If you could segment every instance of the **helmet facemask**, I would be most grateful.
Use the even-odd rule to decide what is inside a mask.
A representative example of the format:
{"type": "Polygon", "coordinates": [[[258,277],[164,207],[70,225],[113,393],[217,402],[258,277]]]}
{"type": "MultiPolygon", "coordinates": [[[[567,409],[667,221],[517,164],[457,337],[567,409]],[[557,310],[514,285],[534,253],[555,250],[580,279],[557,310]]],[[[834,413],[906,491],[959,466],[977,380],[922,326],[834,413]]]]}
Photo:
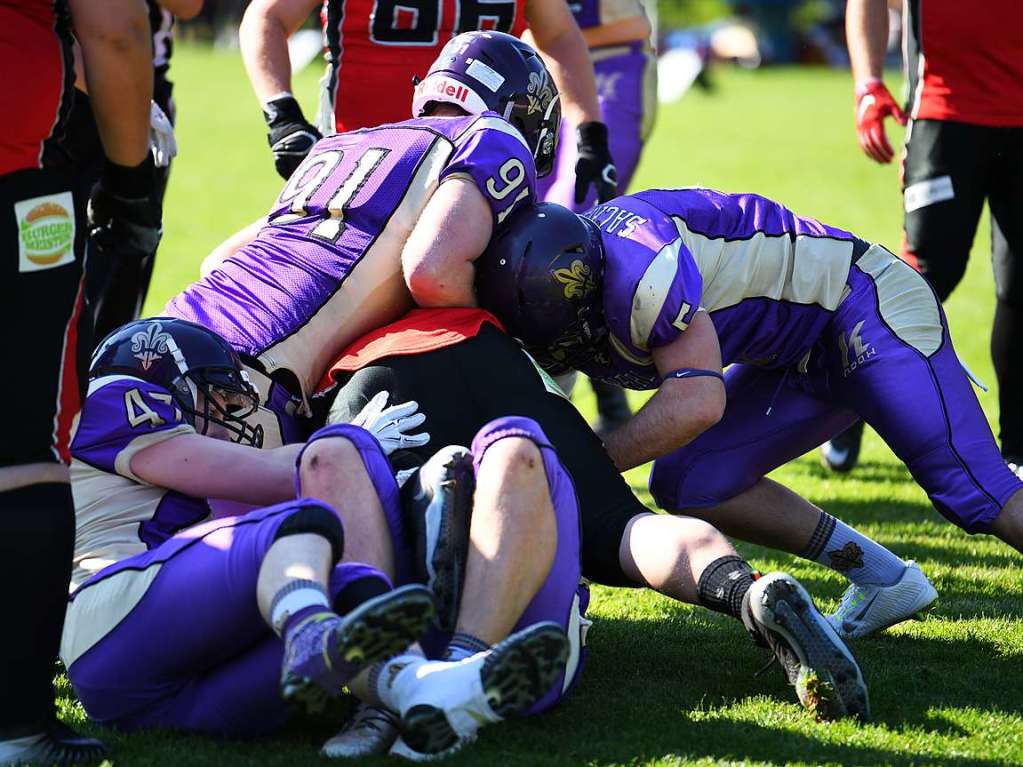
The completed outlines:
{"type": "Polygon", "coordinates": [[[200,434],[258,448],[263,445],[263,429],[262,425],[253,426],[246,420],[258,410],[259,396],[244,370],[229,368],[200,368],[188,372],[176,381],[173,393],[175,401],[184,413],[188,414],[196,431],[200,434]]]}

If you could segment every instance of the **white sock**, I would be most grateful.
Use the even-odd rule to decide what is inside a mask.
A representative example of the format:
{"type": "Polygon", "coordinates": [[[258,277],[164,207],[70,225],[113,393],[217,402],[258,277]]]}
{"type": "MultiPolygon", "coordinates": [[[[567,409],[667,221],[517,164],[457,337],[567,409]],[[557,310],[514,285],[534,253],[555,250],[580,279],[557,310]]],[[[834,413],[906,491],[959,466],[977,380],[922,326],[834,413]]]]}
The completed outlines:
{"type": "Polygon", "coordinates": [[[274,596],[271,602],[270,617],[271,626],[278,636],[283,636],[290,618],[310,607],[321,607],[326,610],[330,610],[330,603],[324,587],[316,581],[299,579],[291,581],[279,590],[274,596]]]}
{"type": "Polygon", "coordinates": [[[857,585],[889,586],[897,582],[905,571],[906,562],[889,550],[825,512],[821,512],[820,519],[809,543],[799,555],[835,570],[857,585]]]}
{"type": "Polygon", "coordinates": [[[374,665],[371,669],[368,682],[370,690],[376,694],[382,704],[396,713],[401,714],[401,703],[416,680],[415,668],[427,662],[422,655],[407,653],[374,665]]]}

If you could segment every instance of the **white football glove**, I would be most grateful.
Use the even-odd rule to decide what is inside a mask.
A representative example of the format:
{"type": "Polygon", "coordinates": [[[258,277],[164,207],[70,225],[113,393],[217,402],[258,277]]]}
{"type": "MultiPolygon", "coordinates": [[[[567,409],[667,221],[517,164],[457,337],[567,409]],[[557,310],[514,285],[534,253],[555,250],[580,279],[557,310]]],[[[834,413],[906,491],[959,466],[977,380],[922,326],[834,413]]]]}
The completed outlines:
{"type": "Polygon", "coordinates": [[[372,398],[350,423],[368,430],[378,440],[385,454],[389,455],[398,449],[424,446],[430,441],[430,435],[424,432],[413,434],[408,433],[425,423],[426,416],[418,411],[418,403],[412,401],[385,407],[390,394],[386,391],[381,391],[372,398]]]}
{"type": "Polygon", "coordinates": [[[168,167],[172,159],[177,153],[177,146],[173,126],[166,114],[155,102],[151,102],[149,141],[154,162],[157,167],[168,167]]]}

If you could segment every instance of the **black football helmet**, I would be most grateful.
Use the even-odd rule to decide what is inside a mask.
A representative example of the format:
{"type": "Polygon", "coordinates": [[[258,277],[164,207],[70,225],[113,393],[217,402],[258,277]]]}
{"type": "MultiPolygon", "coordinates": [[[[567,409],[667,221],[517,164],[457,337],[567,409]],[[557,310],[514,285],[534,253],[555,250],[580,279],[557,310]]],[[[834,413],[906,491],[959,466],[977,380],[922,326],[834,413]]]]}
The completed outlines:
{"type": "Polygon", "coordinates": [[[598,228],[594,223],[559,205],[543,203],[521,208],[513,213],[476,263],[476,289],[480,305],[497,316],[511,335],[519,339],[544,367],[554,372],[576,367],[582,359],[594,354],[605,342],[608,334],[603,311],[604,254],[598,228]]]}
{"type": "Polygon", "coordinates": [[[457,35],[445,46],[425,77],[416,83],[413,101],[413,117],[420,117],[427,113],[430,102],[454,103],[472,115],[493,110],[514,125],[525,139],[534,157],[538,177],[547,175],[553,167],[561,116],[560,100],[557,88],[539,54],[525,42],[511,35],[493,31],[473,31],[457,35]]]}
{"type": "Polygon", "coordinates": [[[92,357],[89,374],[90,380],[112,375],[127,375],[161,386],[169,391],[177,405],[200,434],[206,434],[211,424],[219,424],[232,435],[232,441],[257,447],[262,445],[263,431],[261,426],[252,427],[246,420],[258,407],[259,395],[249,378],[237,353],[225,340],[210,330],[195,323],[175,318],[158,317],[125,324],[111,333],[99,344],[92,357]]]}

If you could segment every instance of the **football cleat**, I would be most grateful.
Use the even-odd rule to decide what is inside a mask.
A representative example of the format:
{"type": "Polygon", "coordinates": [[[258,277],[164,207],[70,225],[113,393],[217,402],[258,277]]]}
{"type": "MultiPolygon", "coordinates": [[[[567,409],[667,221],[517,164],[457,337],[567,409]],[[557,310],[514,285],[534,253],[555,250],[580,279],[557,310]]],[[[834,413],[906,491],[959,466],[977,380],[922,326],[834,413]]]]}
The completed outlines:
{"type": "Polygon", "coordinates": [[[399,731],[397,715],[385,708],[361,703],[356,709],[354,715],[337,734],[325,743],[321,750],[322,755],[334,758],[358,758],[386,754],[391,748],[398,736],[399,731]]]}
{"type": "Polygon", "coordinates": [[[406,512],[416,545],[416,579],[426,584],[435,596],[438,626],[448,634],[454,631],[459,608],[467,558],[475,478],[472,454],[462,446],[447,446],[433,455],[410,481],[410,489],[406,491],[406,512]]]}
{"type": "Polygon", "coordinates": [[[412,584],[395,589],[365,602],[342,617],[326,611],[312,615],[289,632],[286,639],[280,686],[281,695],[287,701],[302,704],[308,712],[320,712],[330,698],[339,694],[343,686],[367,664],[386,659],[403,651],[420,637],[434,617],[433,595],[423,586],[412,584]]]}
{"type": "Polygon", "coordinates": [[[839,473],[849,473],[858,462],[864,427],[862,419],[821,446],[821,452],[822,462],[826,468],[839,473]]]}
{"type": "Polygon", "coordinates": [[[401,739],[391,752],[418,761],[447,756],[473,740],[481,727],[525,712],[551,690],[564,672],[569,654],[569,642],[563,630],[553,621],[535,624],[513,634],[492,648],[457,662],[427,662],[414,669],[415,679],[402,703],[401,739]]]}
{"type": "Polygon", "coordinates": [[[41,732],[23,737],[0,740],[0,765],[88,765],[101,762],[107,755],[107,749],[100,741],[79,734],[59,721],[54,720],[41,732]]]}
{"type": "Polygon", "coordinates": [[[1019,479],[1023,480],[1023,457],[1016,456],[1014,457],[1008,457],[1005,459],[1008,467],[1019,479]]]}
{"type": "Polygon", "coordinates": [[[823,616],[819,613],[805,589],[791,575],[775,572],[761,577],[751,586],[744,599],[743,617],[748,629],[771,649],[784,670],[802,705],[820,720],[830,720],[850,716],[866,721],[869,717],[868,691],[857,662],[842,640],[823,616]]]}
{"type": "Polygon", "coordinates": [[[911,618],[923,619],[923,613],[932,607],[939,594],[915,562],[909,560],[900,580],[889,586],[850,585],[845,592],[838,608],[827,620],[837,633],[844,638],[862,638],[911,618]]]}

